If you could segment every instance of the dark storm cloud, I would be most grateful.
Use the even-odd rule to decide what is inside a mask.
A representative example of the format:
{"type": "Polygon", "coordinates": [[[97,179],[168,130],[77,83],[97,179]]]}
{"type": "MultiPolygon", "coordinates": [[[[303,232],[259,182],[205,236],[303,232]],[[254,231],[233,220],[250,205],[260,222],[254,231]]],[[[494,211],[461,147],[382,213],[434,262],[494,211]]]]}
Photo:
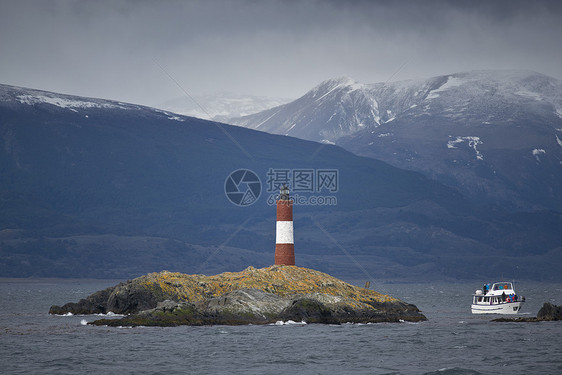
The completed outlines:
{"type": "Polygon", "coordinates": [[[473,69],[506,68],[529,69],[562,78],[561,18],[562,12],[558,1],[236,1],[55,1],[0,1],[0,82],[83,95],[98,96],[149,104],[154,104],[182,94],[160,66],[190,92],[230,91],[278,96],[296,97],[321,81],[335,76],[348,75],[362,82],[372,82],[422,77],[473,69]]]}

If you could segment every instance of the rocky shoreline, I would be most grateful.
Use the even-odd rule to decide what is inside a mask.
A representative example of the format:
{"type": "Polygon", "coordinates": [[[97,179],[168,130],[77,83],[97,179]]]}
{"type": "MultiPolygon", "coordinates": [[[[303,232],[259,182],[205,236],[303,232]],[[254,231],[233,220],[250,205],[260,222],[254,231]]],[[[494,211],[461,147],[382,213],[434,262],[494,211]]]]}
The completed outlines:
{"type": "Polygon", "coordinates": [[[90,323],[95,325],[124,326],[230,325],[253,324],[266,324],[291,320],[299,322],[332,324],[394,322],[407,321],[414,322],[427,320],[416,306],[368,289],[357,287],[326,274],[314,270],[292,266],[273,266],[260,269],[250,267],[240,272],[219,274],[214,276],[190,275],[165,271],[146,275],[97,292],[78,302],[50,308],[49,314],[97,314],[110,312],[128,315],[120,319],[101,319],[90,323]]]}

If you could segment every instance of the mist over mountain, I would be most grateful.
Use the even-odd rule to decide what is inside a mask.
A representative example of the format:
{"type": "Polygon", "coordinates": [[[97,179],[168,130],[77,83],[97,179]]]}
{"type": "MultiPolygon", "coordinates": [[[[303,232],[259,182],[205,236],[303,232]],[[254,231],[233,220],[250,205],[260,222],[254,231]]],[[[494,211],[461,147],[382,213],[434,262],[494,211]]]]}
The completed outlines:
{"type": "Polygon", "coordinates": [[[416,172],[400,169],[378,160],[357,156],[339,147],[212,122],[137,105],[0,85],[0,277],[71,277],[124,278],[164,269],[189,273],[215,273],[241,270],[250,265],[261,267],[272,264],[275,244],[275,207],[267,203],[277,192],[269,190],[271,171],[338,171],[338,189],[297,193],[303,198],[335,196],[335,204],[295,204],[294,212],[296,264],[347,278],[362,279],[374,278],[410,280],[480,278],[496,277],[500,273],[506,277],[560,280],[562,215],[552,211],[510,212],[500,208],[472,204],[457,191],[416,172]],[[243,207],[230,202],[224,190],[228,175],[239,169],[253,170],[260,180],[262,192],[254,204],[243,207]]]}
{"type": "Polygon", "coordinates": [[[398,167],[417,171],[457,189],[473,200],[497,204],[513,210],[538,208],[562,210],[562,81],[531,71],[498,71],[466,72],[410,81],[369,84],[360,84],[346,77],[325,81],[294,102],[252,115],[229,120],[230,123],[258,130],[339,145],[357,154],[379,159],[398,167]]]}
{"type": "Polygon", "coordinates": [[[235,93],[220,92],[215,94],[198,95],[191,98],[187,96],[172,99],[157,105],[155,107],[174,113],[206,119],[211,119],[217,121],[223,121],[229,118],[244,116],[266,110],[289,102],[292,99],[280,98],[273,98],[262,96],[235,94],[235,93]]]}

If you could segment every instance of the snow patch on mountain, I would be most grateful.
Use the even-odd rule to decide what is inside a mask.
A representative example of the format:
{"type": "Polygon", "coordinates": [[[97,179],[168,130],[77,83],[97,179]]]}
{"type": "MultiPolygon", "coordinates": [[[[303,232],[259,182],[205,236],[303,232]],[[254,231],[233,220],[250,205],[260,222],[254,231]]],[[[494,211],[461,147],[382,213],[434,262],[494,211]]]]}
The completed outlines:
{"type": "Polygon", "coordinates": [[[362,88],[364,85],[359,83],[355,80],[347,76],[343,76],[337,78],[329,79],[320,83],[309,92],[314,93],[312,94],[320,93],[323,97],[325,93],[329,93],[339,88],[348,88],[355,90],[362,88]]]}
{"type": "Polygon", "coordinates": [[[477,146],[483,143],[478,136],[467,136],[463,137],[458,135],[454,140],[450,140],[447,144],[447,148],[452,149],[456,149],[458,144],[465,142],[467,142],[468,146],[473,149],[475,153],[478,160],[485,160],[482,154],[477,148],[477,146]]]}
{"type": "Polygon", "coordinates": [[[169,113],[165,111],[159,110],[158,109],[155,111],[164,114],[169,120],[180,121],[178,122],[183,122],[186,121],[182,118],[174,114],[169,113]]]}
{"type": "Polygon", "coordinates": [[[426,99],[434,99],[439,97],[441,93],[447,91],[452,88],[462,86],[465,82],[466,84],[467,80],[454,76],[448,76],[446,82],[438,88],[430,91],[429,95],[426,96],[426,99]]]}
{"type": "Polygon", "coordinates": [[[520,90],[513,93],[516,95],[517,95],[529,98],[540,101],[541,100],[543,100],[543,98],[539,93],[526,90],[520,90]]]}
{"type": "Polygon", "coordinates": [[[533,149],[532,151],[532,155],[535,156],[536,160],[540,162],[540,160],[539,155],[544,154],[546,154],[546,151],[543,149],[533,149]]]}
{"type": "Polygon", "coordinates": [[[77,100],[75,96],[73,99],[60,97],[43,95],[35,95],[23,94],[16,97],[19,102],[23,104],[32,105],[42,103],[44,103],[76,111],[75,108],[80,108],[84,109],[91,108],[116,108],[125,109],[125,107],[121,105],[104,101],[97,102],[84,100],[77,100]]]}

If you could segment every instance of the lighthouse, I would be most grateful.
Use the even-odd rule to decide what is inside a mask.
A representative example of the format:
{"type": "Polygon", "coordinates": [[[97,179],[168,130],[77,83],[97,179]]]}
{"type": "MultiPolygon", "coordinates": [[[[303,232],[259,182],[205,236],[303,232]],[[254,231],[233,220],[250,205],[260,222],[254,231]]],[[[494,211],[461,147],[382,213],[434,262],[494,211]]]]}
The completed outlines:
{"type": "Polygon", "coordinates": [[[277,201],[276,241],[275,256],[275,265],[295,265],[294,245],[293,234],[293,221],[292,208],[293,202],[290,198],[289,193],[289,188],[284,184],[280,191],[280,195],[277,201]]]}

